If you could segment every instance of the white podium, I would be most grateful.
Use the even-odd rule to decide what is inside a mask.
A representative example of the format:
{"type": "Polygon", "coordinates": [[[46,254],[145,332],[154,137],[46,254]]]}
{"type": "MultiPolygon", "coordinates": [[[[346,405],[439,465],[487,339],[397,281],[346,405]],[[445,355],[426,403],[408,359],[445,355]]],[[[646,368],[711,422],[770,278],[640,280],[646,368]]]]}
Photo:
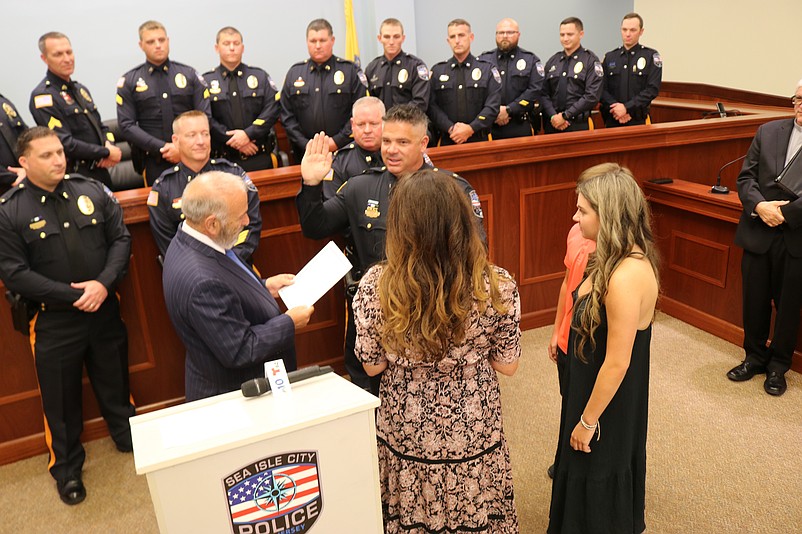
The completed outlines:
{"type": "Polygon", "coordinates": [[[379,534],[383,531],[380,498],[374,412],[380,400],[335,374],[331,373],[293,384],[291,394],[245,398],[237,391],[134,417],[131,421],[136,472],[146,475],[160,530],[164,533],[294,534],[303,532],[379,534]]]}

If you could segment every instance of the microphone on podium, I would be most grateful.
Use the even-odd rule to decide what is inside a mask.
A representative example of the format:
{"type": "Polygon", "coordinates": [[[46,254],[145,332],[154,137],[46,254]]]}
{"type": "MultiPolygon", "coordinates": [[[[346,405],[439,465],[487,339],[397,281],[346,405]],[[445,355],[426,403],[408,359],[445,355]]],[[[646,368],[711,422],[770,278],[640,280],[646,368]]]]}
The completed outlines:
{"type": "MultiPolygon", "coordinates": [[[[310,378],[333,372],[333,369],[329,366],[321,366],[314,365],[290,372],[287,374],[290,384],[298,382],[310,378]]],[[[241,390],[244,397],[256,397],[262,395],[272,390],[269,383],[266,378],[256,378],[242,383],[241,390]]]]}
{"type": "Polygon", "coordinates": [[[716,184],[712,187],[710,192],[714,194],[727,194],[730,192],[728,187],[721,185],[721,174],[723,170],[733,164],[745,159],[746,155],[745,154],[723,165],[719,170],[717,176],[716,184]]]}

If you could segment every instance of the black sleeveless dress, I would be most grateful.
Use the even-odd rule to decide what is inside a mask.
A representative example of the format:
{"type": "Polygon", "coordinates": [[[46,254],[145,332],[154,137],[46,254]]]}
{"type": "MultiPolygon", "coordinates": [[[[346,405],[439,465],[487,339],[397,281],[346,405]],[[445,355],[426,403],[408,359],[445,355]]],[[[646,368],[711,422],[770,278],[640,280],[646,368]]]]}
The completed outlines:
{"type": "MultiPolygon", "coordinates": [[[[605,358],[608,332],[606,310],[602,307],[601,322],[595,334],[596,346],[594,351],[587,342],[583,351],[588,362],[584,363],[575,356],[577,339],[576,331],[572,328],[569,338],[568,352],[570,356],[566,379],[567,388],[563,399],[558,447],[556,455],[548,533],[607,534],[640,533],[645,530],[644,512],[645,500],[646,454],[651,326],[636,333],[629,367],[617,392],[600,418],[601,430],[600,440],[596,441],[595,434],[590,443],[591,453],[586,453],[573,450],[570,445],[570,436],[586,406],[605,358]]],[[[587,300],[584,296],[577,300],[578,287],[574,294],[575,305],[572,319],[575,324],[587,300]]]]}

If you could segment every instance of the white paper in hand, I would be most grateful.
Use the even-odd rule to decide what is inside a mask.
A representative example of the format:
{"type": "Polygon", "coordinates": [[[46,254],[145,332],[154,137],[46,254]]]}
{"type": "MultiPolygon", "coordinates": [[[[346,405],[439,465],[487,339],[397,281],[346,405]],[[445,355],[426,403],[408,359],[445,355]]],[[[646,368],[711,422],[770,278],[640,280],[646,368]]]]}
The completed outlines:
{"type": "Polygon", "coordinates": [[[329,242],[295,277],[293,284],[279,289],[279,295],[288,309],[298,306],[312,306],[348,272],[352,267],[351,263],[339,249],[334,242],[329,242]]]}

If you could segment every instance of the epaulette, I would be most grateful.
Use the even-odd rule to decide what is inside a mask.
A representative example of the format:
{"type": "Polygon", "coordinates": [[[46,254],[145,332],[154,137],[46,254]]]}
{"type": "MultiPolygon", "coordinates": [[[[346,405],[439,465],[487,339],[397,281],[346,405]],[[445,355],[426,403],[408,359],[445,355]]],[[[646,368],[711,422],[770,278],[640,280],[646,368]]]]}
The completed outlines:
{"type": "Polygon", "coordinates": [[[291,66],[291,68],[294,67],[306,65],[309,61],[309,58],[302,60],[295,63],[291,66]]]}
{"type": "Polygon", "coordinates": [[[383,166],[379,167],[379,166],[375,167],[371,167],[367,169],[363,172],[363,174],[376,173],[382,173],[386,171],[387,167],[383,165],[383,166]]]}
{"type": "Polygon", "coordinates": [[[211,165],[220,166],[226,166],[224,167],[239,169],[239,165],[228,160],[224,158],[213,158],[209,160],[211,165]]]}
{"type": "Polygon", "coordinates": [[[339,153],[343,151],[350,150],[356,147],[356,143],[349,143],[349,144],[342,147],[336,151],[334,152],[333,157],[336,157],[339,153]]]}
{"type": "Polygon", "coordinates": [[[350,60],[336,56],[335,57],[335,62],[338,63],[343,63],[354,64],[354,62],[350,60]]]}
{"type": "Polygon", "coordinates": [[[485,51],[475,57],[479,58],[484,55],[495,55],[497,49],[490,49],[492,50],[485,51]]]}
{"type": "Polygon", "coordinates": [[[178,165],[174,165],[173,167],[169,168],[162,172],[162,174],[156,180],[153,185],[158,182],[162,181],[169,176],[176,174],[180,171],[180,166],[178,165]]]}
{"type": "Polygon", "coordinates": [[[431,70],[432,70],[437,66],[443,64],[443,65],[447,65],[448,64],[450,60],[443,60],[445,61],[440,61],[432,65],[431,70]]]}
{"type": "Polygon", "coordinates": [[[25,184],[26,183],[22,182],[16,186],[11,188],[3,194],[0,198],[0,206],[5,204],[9,200],[17,193],[25,188],[25,184]]]}
{"type": "Polygon", "coordinates": [[[87,181],[92,180],[92,179],[83,175],[74,173],[69,173],[71,174],[65,174],[64,176],[64,180],[81,181],[87,181]]]}

